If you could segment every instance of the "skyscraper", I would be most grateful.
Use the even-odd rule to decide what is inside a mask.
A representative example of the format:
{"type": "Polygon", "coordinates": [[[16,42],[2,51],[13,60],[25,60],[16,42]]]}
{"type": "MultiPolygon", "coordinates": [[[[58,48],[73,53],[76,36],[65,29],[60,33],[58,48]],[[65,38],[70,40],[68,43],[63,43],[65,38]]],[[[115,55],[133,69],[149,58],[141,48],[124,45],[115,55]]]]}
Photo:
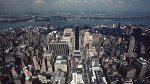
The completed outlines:
{"type": "Polygon", "coordinates": [[[79,50],[79,26],[76,26],[75,31],[75,50],[79,50]]]}
{"type": "Polygon", "coordinates": [[[135,78],[139,78],[140,79],[144,78],[147,72],[148,67],[147,69],[148,65],[147,60],[143,59],[145,58],[140,58],[138,59],[134,59],[133,64],[136,68],[136,74],[135,78]]]}
{"type": "Polygon", "coordinates": [[[117,35],[121,35],[121,23],[119,21],[117,28],[117,35]]]}
{"type": "Polygon", "coordinates": [[[121,25],[121,23],[119,21],[117,28],[120,29],[121,25]]]}
{"type": "Polygon", "coordinates": [[[15,69],[15,67],[12,67],[11,72],[14,79],[14,83],[17,84],[21,84],[21,82],[18,78],[17,80],[18,76],[18,75],[15,69]]]}
{"type": "Polygon", "coordinates": [[[63,41],[52,41],[51,43],[50,41],[49,49],[53,51],[53,53],[55,56],[60,55],[69,55],[69,46],[67,42],[63,41]]]}
{"type": "Polygon", "coordinates": [[[128,57],[132,57],[133,56],[133,52],[135,44],[135,38],[132,36],[130,40],[130,42],[128,52],[128,57]]]}

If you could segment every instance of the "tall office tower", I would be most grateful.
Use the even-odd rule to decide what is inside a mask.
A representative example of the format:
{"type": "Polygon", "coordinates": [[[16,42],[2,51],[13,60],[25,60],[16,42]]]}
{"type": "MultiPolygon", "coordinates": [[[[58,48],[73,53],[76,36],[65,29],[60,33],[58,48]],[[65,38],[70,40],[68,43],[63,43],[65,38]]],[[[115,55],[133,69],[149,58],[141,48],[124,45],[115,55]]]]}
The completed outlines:
{"type": "Polygon", "coordinates": [[[133,35],[135,38],[136,42],[139,42],[141,40],[142,30],[143,29],[138,28],[134,28],[133,31],[133,35]]]}
{"type": "Polygon", "coordinates": [[[84,35],[83,41],[84,39],[83,44],[84,48],[85,46],[88,45],[89,45],[90,35],[90,33],[89,32],[85,32],[84,35]]]}
{"type": "Polygon", "coordinates": [[[14,68],[13,66],[11,70],[12,74],[15,84],[21,84],[21,82],[18,78],[17,80],[18,76],[18,75],[15,69],[15,66],[14,68]]]}
{"type": "Polygon", "coordinates": [[[130,43],[128,51],[128,57],[132,57],[133,56],[133,52],[135,44],[135,38],[132,36],[130,40],[130,43]]]}
{"type": "Polygon", "coordinates": [[[47,28],[49,29],[50,28],[50,24],[48,22],[47,24],[47,28]]]}
{"type": "Polygon", "coordinates": [[[143,43],[141,46],[141,54],[145,54],[145,47],[143,43]]]}
{"type": "Polygon", "coordinates": [[[77,68],[73,70],[72,75],[72,79],[70,84],[85,84],[83,80],[83,78],[82,71],[83,73],[82,68],[77,68]]]}
{"type": "Polygon", "coordinates": [[[112,28],[116,28],[116,26],[118,25],[114,24],[113,23],[112,28]]]}
{"type": "Polygon", "coordinates": [[[33,62],[35,70],[40,70],[40,65],[38,64],[37,57],[35,56],[33,56],[33,62]]]}
{"type": "Polygon", "coordinates": [[[0,40],[1,38],[0,43],[2,45],[12,45],[12,41],[9,39],[7,38],[9,37],[4,36],[0,36],[0,40]]]}
{"type": "Polygon", "coordinates": [[[135,40],[137,45],[136,48],[137,46],[136,52],[139,56],[141,53],[140,54],[141,49],[141,45],[142,35],[142,29],[140,28],[134,28],[133,33],[134,38],[135,36],[135,40]]]}
{"type": "MultiPolygon", "coordinates": [[[[112,57],[116,56],[117,52],[116,54],[117,50],[115,45],[113,45],[111,49],[111,55],[112,57]]],[[[119,52],[118,54],[120,54],[119,52]]]]}
{"type": "Polygon", "coordinates": [[[67,42],[61,41],[52,41],[49,46],[49,49],[53,51],[53,53],[55,56],[62,55],[69,55],[69,46],[67,42]]]}
{"type": "Polygon", "coordinates": [[[41,72],[46,72],[46,58],[44,56],[42,60],[42,65],[41,72]]]}
{"type": "Polygon", "coordinates": [[[94,35],[93,33],[93,44],[98,45],[100,42],[100,36],[98,32],[97,31],[94,35]]]}
{"type": "Polygon", "coordinates": [[[79,50],[79,26],[76,26],[75,31],[75,50],[79,50]]]}
{"type": "Polygon", "coordinates": [[[0,40],[1,38],[0,43],[1,45],[5,45],[5,39],[1,34],[0,36],[0,40]]]}
{"type": "Polygon", "coordinates": [[[120,35],[121,33],[121,23],[119,22],[116,29],[117,31],[117,35],[120,35]]]}
{"type": "Polygon", "coordinates": [[[62,37],[61,41],[66,41],[72,50],[72,46],[73,48],[72,44],[73,39],[72,36],[73,38],[73,33],[74,33],[72,29],[70,28],[66,28],[65,30],[64,28],[64,33],[62,37]]]}
{"type": "Polygon", "coordinates": [[[133,27],[132,29],[131,26],[127,25],[126,28],[126,33],[127,35],[131,35],[133,31],[133,27]]]}
{"type": "Polygon", "coordinates": [[[134,59],[134,62],[133,63],[136,68],[137,72],[136,70],[136,76],[135,77],[140,79],[144,78],[147,72],[148,66],[148,64],[146,60],[142,58],[138,58],[140,59],[134,59]]]}
{"type": "Polygon", "coordinates": [[[121,25],[121,23],[119,21],[117,28],[120,29],[121,25]]]}
{"type": "MultiPolygon", "coordinates": [[[[53,60],[52,62],[53,57],[51,56],[53,56],[53,52],[51,50],[47,50],[43,55],[43,58],[46,58],[45,62],[46,66],[46,70],[49,74],[50,73],[54,70],[52,68],[53,60]]],[[[42,66],[43,68],[43,65],[42,66]]],[[[44,64],[44,66],[45,66],[45,65],[44,64]]]]}
{"type": "Polygon", "coordinates": [[[52,73],[53,71],[52,63],[51,62],[48,56],[47,59],[47,71],[48,73],[52,73]]]}
{"type": "Polygon", "coordinates": [[[134,66],[130,65],[125,65],[122,71],[123,74],[122,74],[124,78],[130,79],[134,79],[134,78],[136,74],[136,68],[134,66]]]}

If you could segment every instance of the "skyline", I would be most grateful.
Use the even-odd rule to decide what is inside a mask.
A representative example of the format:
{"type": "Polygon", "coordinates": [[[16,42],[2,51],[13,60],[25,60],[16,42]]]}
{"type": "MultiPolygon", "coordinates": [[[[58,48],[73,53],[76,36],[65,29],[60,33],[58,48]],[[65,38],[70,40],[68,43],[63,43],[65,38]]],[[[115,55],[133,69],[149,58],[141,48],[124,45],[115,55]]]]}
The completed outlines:
{"type": "Polygon", "coordinates": [[[149,6],[150,0],[0,0],[0,12],[12,12],[19,13],[34,12],[38,13],[43,12],[62,11],[80,11],[84,12],[88,11],[105,12],[125,12],[129,11],[136,12],[150,12],[150,4],[149,6]]]}

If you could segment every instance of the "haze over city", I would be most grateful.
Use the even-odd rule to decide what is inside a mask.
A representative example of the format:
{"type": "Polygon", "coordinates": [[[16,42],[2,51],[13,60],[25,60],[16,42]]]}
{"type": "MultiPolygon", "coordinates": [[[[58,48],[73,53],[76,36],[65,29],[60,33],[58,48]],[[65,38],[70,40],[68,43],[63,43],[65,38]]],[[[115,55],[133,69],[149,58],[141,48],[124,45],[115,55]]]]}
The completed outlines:
{"type": "Polygon", "coordinates": [[[0,0],[0,11],[3,12],[13,12],[17,13],[32,12],[38,12],[38,13],[42,11],[46,12],[57,11],[73,11],[73,10],[77,11],[81,11],[85,12],[87,11],[91,11],[104,12],[102,11],[109,12],[140,12],[150,12],[150,4],[149,6],[150,0],[0,0]]]}

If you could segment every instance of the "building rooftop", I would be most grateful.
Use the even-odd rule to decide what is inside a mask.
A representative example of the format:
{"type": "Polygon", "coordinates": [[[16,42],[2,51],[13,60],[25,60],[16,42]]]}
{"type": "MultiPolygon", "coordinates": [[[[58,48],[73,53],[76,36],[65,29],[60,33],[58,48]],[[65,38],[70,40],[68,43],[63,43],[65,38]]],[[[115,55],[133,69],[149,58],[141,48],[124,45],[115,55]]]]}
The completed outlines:
{"type": "Polygon", "coordinates": [[[125,69],[127,70],[131,70],[136,68],[135,67],[131,65],[125,65],[125,69]]]}
{"type": "Polygon", "coordinates": [[[67,44],[67,42],[63,41],[53,41],[49,43],[52,44],[61,44],[59,43],[63,44],[67,44]]]}
{"type": "Polygon", "coordinates": [[[44,53],[46,54],[50,54],[54,51],[51,50],[48,50],[44,53]]]}
{"type": "Polygon", "coordinates": [[[64,64],[65,63],[66,65],[67,61],[67,56],[57,56],[55,63],[60,64],[64,64]]]}
{"type": "Polygon", "coordinates": [[[61,56],[63,55],[58,55],[60,56],[57,56],[56,60],[67,60],[67,56],[65,55],[61,56]]]}
{"type": "Polygon", "coordinates": [[[71,33],[73,31],[72,28],[67,28],[65,29],[64,30],[64,34],[69,33],[71,33]]]}
{"type": "Polygon", "coordinates": [[[73,68],[73,73],[82,74],[82,68],[75,68],[74,70],[73,68]]]}

